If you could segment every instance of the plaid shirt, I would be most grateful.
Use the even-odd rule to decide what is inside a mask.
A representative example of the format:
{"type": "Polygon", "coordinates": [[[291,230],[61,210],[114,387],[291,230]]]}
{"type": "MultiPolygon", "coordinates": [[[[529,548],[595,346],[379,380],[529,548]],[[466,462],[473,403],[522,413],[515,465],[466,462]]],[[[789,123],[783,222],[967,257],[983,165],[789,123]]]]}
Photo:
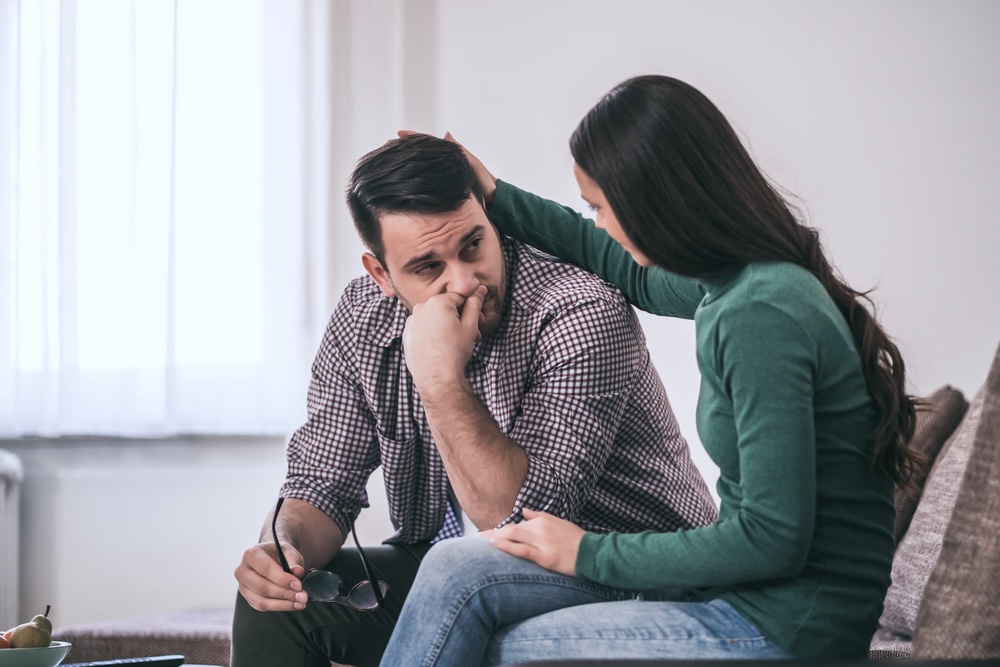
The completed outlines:
{"type": "MultiPolygon", "coordinates": [[[[594,276],[509,239],[501,239],[510,285],[499,330],[477,344],[465,371],[472,389],[491,413],[500,430],[528,453],[528,470],[510,515],[502,524],[518,519],[522,507],[546,511],[598,532],[668,531],[711,523],[717,517],[714,502],[689,453],[650,358],[637,317],[618,291],[594,276]]],[[[396,298],[388,298],[367,275],[350,282],[333,314],[312,368],[307,422],[294,433],[287,448],[288,471],[281,495],[305,500],[331,516],[345,534],[347,526],[368,503],[365,486],[372,471],[381,464],[394,535],[385,542],[410,543],[462,535],[461,514],[403,356],[401,338],[408,311],[396,298]]]]}

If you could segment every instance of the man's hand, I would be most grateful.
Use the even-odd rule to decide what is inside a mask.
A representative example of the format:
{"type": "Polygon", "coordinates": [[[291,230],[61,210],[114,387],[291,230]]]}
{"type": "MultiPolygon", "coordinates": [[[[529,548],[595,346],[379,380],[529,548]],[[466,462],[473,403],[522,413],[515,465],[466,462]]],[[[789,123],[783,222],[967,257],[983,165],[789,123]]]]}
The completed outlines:
{"type": "Polygon", "coordinates": [[[571,522],[543,512],[539,512],[524,508],[523,513],[526,520],[520,523],[504,525],[502,528],[480,532],[481,536],[488,537],[497,548],[511,554],[534,562],[544,568],[569,576],[576,576],[575,565],[580,543],[585,534],[584,530],[571,522]]]}
{"type": "Polygon", "coordinates": [[[323,512],[305,501],[294,498],[286,498],[277,525],[277,535],[292,573],[285,572],[279,562],[271,533],[273,513],[269,514],[262,527],[260,543],[247,549],[234,573],[241,594],[253,608],[262,611],[289,611],[305,609],[308,596],[302,589],[301,579],[309,567],[322,567],[333,559],[343,542],[339,527],[323,512]]]}
{"type": "Polygon", "coordinates": [[[301,556],[295,548],[286,543],[281,546],[293,574],[285,573],[277,559],[277,554],[273,543],[261,543],[251,547],[244,552],[241,562],[233,573],[239,584],[239,591],[251,606],[258,611],[285,611],[300,610],[305,608],[308,596],[302,589],[300,578],[305,574],[301,556]]]}
{"type": "Polygon", "coordinates": [[[481,311],[487,288],[481,285],[472,296],[466,298],[453,292],[437,295],[420,304],[416,304],[405,326],[402,339],[407,366],[421,395],[425,398],[443,383],[447,384],[464,378],[465,367],[480,336],[481,311]]]}

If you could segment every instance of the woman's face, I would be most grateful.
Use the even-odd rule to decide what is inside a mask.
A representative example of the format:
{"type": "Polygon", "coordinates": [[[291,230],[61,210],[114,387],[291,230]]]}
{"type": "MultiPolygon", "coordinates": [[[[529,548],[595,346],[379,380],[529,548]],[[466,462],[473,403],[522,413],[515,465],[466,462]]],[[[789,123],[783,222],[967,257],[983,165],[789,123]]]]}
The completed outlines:
{"type": "Polygon", "coordinates": [[[652,262],[641,252],[635,246],[625,233],[606,199],[602,190],[587,173],[574,163],[574,173],[580,189],[582,197],[594,213],[596,226],[604,230],[627,251],[638,265],[645,267],[652,266],[652,262]]]}

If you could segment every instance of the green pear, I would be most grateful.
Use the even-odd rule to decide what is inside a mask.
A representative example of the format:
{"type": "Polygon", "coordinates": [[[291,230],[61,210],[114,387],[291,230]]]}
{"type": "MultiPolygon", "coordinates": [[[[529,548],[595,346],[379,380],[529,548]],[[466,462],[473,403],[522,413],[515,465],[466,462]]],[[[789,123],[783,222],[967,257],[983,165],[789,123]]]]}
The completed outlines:
{"type": "Polygon", "coordinates": [[[51,634],[52,630],[52,625],[50,620],[46,616],[42,615],[37,615],[32,618],[30,622],[36,624],[47,631],[51,634]]]}
{"type": "Polygon", "coordinates": [[[50,645],[51,641],[51,634],[49,630],[34,622],[29,622],[16,626],[13,630],[11,637],[11,646],[14,648],[31,648],[46,647],[50,645]]]}

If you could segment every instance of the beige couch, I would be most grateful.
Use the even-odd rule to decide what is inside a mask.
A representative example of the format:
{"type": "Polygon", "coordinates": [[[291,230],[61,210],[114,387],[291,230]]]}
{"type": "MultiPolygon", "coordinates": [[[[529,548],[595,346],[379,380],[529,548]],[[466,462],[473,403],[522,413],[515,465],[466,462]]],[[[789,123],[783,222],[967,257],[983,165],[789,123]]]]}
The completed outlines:
{"type": "Polygon", "coordinates": [[[993,359],[984,384],[969,400],[959,391],[946,385],[927,398],[926,408],[918,413],[917,431],[913,441],[933,462],[918,503],[897,494],[896,548],[891,582],[879,628],[871,643],[871,659],[967,659],[1000,658],[1000,348],[993,359]]]}

